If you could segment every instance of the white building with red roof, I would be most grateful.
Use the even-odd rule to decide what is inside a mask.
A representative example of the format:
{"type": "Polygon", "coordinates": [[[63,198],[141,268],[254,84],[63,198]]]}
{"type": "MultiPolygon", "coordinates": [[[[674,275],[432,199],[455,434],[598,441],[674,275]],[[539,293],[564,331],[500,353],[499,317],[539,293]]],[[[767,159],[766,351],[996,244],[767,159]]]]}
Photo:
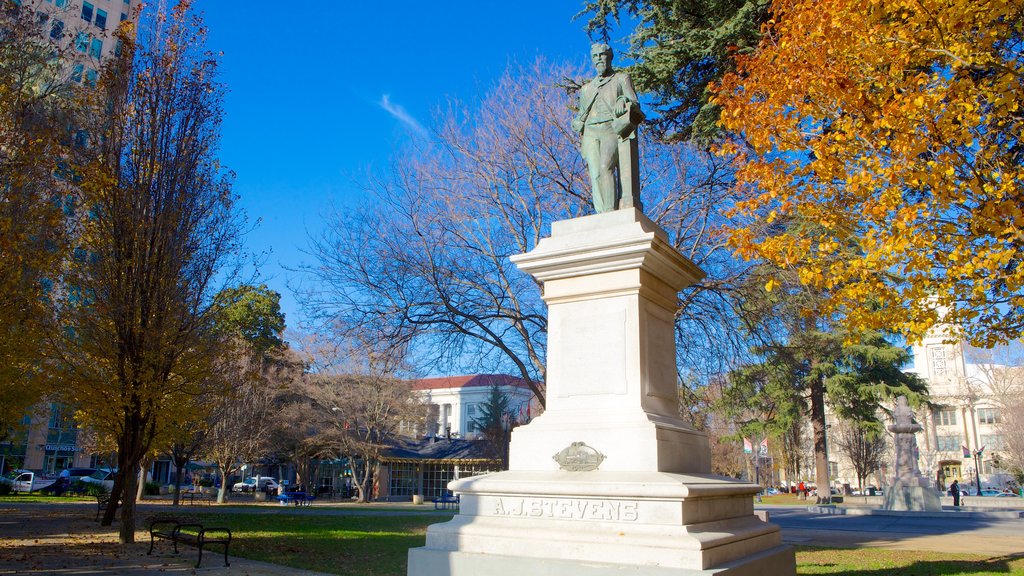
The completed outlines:
{"type": "Polygon", "coordinates": [[[519,423],[528,421],[537,407],[532,405],[534,396],[526,382],[522,379],[508,375],[496,374],[477,374],[473,375],[439,377],[416,380],[413,384],[413,388],[425,397],[427,401],[436,406],[436,426],[434,433],[438,435],[455,435],[459,437],[472,439],[478,437],[478,431],[473,422],[481,416],[480,406],[489,400],[491,386],[496,386],[509,400],[510,411],[519,423]]]}

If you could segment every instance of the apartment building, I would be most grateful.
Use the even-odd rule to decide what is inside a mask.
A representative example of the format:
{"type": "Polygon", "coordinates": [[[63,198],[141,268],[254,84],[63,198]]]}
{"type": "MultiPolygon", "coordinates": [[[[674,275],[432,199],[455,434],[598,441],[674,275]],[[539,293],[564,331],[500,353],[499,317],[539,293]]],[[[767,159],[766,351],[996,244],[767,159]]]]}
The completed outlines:
{"type": "Polygon", "coordinates": [[[36,9],[40,24],[51,41],[67,49],[72,80],[81,83],[95,83],[104,60],[120,52],[121,44],[113,35],[120,23],[131,20],[137,23],[140,14],[141,0],[25,0],[24,5],[36,9]]]}

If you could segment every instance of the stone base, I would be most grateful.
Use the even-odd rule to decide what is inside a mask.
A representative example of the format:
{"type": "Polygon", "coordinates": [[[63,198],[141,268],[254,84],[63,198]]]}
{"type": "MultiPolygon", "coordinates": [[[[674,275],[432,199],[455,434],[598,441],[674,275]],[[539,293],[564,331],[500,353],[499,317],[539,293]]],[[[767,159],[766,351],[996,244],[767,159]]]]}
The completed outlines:
{"type": "Polygon", "coordinates": [[[786,546],[781,546],[713,569],[697,570],[648,566],[578,562],[549,558],[540,559],[517,556],[506,556],[440,551],[421,548],[410,550],[408,575],[413,576],[431,576],[440,575],[463,576],[684,576],[769,576],[794,573],[795,559],[793,548],[786,546]]]}
{"type": "Polygon", "coordinates": [[[461,495],[460,513],[449,522],[428,527],[426,547],[410,550],[409,576],[507,574],[528,575],[561,574],[625,574],[665,575],[730,574],[784,575],[796,573],[793,550],[782,545],[779,527],[761,521],[753,512],[753,496],[759,487],[716,476],[641,472],[592,471],[588,472],[548,471],[514,471],[454,481],[450,486],[461,495]]]}
{"type": "Polygon", "coordinates": [[[941,511],[942,507],[939,494],[929,486],[922,486],[914,484],[897,483],[886,488],[883,503],[883,509],[893,511],[941,511]]]}

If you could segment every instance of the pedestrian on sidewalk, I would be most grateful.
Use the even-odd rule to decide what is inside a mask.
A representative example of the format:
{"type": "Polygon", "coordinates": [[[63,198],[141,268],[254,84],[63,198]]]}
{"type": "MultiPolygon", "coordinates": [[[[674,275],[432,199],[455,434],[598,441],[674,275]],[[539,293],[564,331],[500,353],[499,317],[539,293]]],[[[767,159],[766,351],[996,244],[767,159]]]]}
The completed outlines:
{"type": "Polygon", "coordinates": [[[961,494],[958,482],[955,478],[950,487],[950,493],[953,498],[953,503],[954,507],[960,507],[960,498],[961,494]]]}

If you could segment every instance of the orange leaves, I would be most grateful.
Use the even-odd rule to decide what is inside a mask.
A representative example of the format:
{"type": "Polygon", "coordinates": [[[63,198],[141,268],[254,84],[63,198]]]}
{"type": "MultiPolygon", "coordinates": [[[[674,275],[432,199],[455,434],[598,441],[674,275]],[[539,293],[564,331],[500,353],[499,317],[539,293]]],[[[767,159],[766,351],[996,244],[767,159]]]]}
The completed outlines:
{"type": "Polygon", "coordinates": [[[804,283],[831,291],[831,308],[846,315],[853,328],[886,328],[919,337],[937,318],[936,305],[948,310],[947,321],[963,323],[965,333],[978,343],[1018,338],[1024,321],[1024,311],[1014,305],[1024,284],[1024,213],[1024,170],[1017,147],[1024,125],[1019,109],[1024,97],[1024,59],[1017,38],[1023,6],[1006,0],[839,0],[824,6],[811,0],[778,0],[773,6],[774,17],[757,52],[738,59],[738,73],[727,77],[713,90],[723,113],[719,122],[735,136],[722,151],[747,150],[737,175],[737,213],[754,219],[751,224],[732,230],[731,245],[746,258],[759,258],[796,270],[804,283]]]}

